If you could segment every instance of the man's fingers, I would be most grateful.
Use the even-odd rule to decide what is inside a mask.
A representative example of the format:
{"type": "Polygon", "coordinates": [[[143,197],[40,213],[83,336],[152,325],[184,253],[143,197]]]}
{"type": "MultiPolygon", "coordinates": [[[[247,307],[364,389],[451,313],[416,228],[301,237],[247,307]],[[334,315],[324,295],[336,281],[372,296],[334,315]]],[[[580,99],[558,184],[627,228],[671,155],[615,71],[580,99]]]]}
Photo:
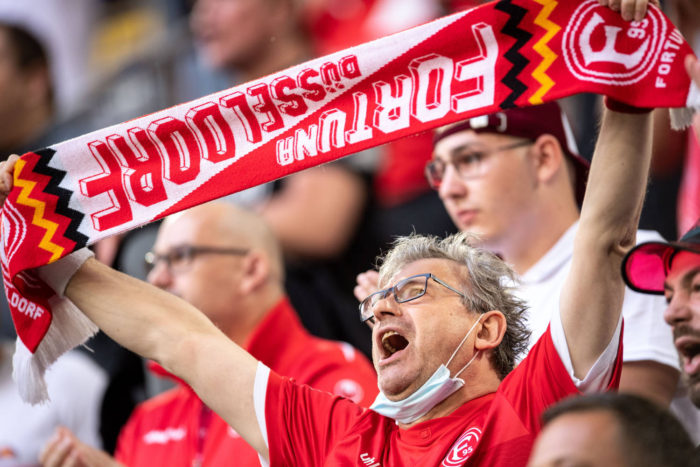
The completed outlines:
{"type": "Polygon", "coordinates": [[[0,163],[0,191],[9,192],[13,185],[13,180],[14,168],[19,157],[19,156],[13,153],[7,160],[0,163]]]}
{"type": "Polygon", "coordinates": [[[634,20],[637,21],[641,21],[645,16],[647,12],[649,4],[652,4],[660,8],[659,0],[637,0],[635,5],[634,20]]]}
{"type": "Polygon", "coordinates": [[[64,461],[61,465],[61,467],[83,467],[85,464],[81,460],[80,452],[79,449],[74,449],[69,452],[64,461]]]}
{"type": "MultiPolygon", "coordinates": [[[[629,21],[635,19],[635,15],[637,10],[638,3],[646,3],[646,1],[640,2],[633,0],[622,0],[620,4],[620,11],[621,15],[624,20],[629,21]]],[[[639,7],[644,9],[644,13],[646,10],[646,4],[639,7]]]]}
{"type": "Polygon", "coordinates": [[[358,301],[361,301],[372,293],[378,290],[378,272],[374,270],[369,270],[358,275],[356,279],[357,284],[354,289],[354,294],[358,301]]]}
{"type": "Polygon", "coordinates": [[[609,0],[606,5],[615,11],[620,11],[621,5],[622,0],[609,0]]]}
{"type": "Polygon", "coordinates": [[[58,467],[62,466],[66,458],[69,454],[72,448],[73,443],[70,437],[69,437],[64,434],[60,434],[47,444],[47,445],[42,452],[39,459],[41,464],[45,467],[58,467]]]}
{"type": "Polygon", "coordinates": [[[13,180],[14,168],[19,156],[12,154],[6,161],[0,162],[0,207],[4,204],[6,198],[13,186],[13,180]]]}
{"type": "Polygon", "coordinates": [[[622,18],[628,21],[641,21],[645,16],[650,3],[658,7],[660,6],[659,0],[598,0],[599,4],[603,6],[607,6],[613,10],[621,13],[622,18]]]}

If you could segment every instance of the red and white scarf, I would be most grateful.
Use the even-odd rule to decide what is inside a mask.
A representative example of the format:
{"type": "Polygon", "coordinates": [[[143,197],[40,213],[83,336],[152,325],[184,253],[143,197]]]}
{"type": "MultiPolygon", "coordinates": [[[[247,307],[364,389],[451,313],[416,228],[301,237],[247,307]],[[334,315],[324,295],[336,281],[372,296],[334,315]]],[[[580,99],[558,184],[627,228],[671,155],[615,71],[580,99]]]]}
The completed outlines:
{"type": "Polygon", "coordinates": [[[53,261],[94,242],[195,205],[418,132],[459,120],[515,106],[529,106],[581,92],[604,94],[638,107],[675,107],[678,125],[688,124],[693,111],[680,108],[700,107],[700,93],[691,83],[683,67],[684,57],[692,52],[679,33],[657,8],[651,7],[643,22],[624,22],[618,14],[592,0],[506,0],[444,17],[416,28],[297,65],[264,78],[23,155],[16,167],[14,185],[2,211],[2,261],[5,286],[18,336],[14,373],[24,399],[34,402],[47,398],[42,373],[61,353],[85,341],[97,329],[66,299],[57,297],[29,270],[53,261]]]}

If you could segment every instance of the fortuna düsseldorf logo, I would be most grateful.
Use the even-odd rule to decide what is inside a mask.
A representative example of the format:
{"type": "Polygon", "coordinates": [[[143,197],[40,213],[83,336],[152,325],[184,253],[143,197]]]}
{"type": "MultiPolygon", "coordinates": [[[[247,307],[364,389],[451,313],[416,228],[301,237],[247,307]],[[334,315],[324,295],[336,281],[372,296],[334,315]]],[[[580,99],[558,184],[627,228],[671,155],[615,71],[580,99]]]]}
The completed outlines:
{"type": "Polygon", "coordinates": [[[469,459],[476,448],[481,438],[482,434],[481,429],[474,427],[472,427],[462,434],[458,440],[454,444],[447,455],[443,460],[441,465],[445,467],[453,467],[462,466],[465,461],[469,459]]]}
{"type": "Polygon", "coordinates": [[[611,85],[627,85],[640,81],[650,73],[661,50],[667,31],[666,25],[658,9],[650,7],[644,19],[638,22],[627,22],[622,26],[617,25],[619,21],[612,21],[619,14],[606,7],[601,7],[596,0],[586,0],[577,8],[565,29],[563,40],[564,55],[567,67],[576,77],[582,80],[611,85]]]}

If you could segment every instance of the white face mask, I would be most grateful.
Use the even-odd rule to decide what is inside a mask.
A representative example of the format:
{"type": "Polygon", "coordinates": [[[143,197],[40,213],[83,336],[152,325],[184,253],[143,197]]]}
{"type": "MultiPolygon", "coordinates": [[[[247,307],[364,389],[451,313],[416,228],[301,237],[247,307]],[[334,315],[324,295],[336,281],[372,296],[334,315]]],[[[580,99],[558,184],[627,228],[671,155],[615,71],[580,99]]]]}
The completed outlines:
{"type": "Polygon", "coordinates": [[[474,360],[481,351],[477,351],[461,370],[459,370],[452,378],[447,367],[455,356],[481,319],[480,317],[472,326],[448,360],[446,364],[442,364],[422,386],[407,398],[397,401],[390,401],[381,391],[370,408],[376,412],[404,424],[410,423],[422,417],[436,405],[464,386],[464,381],[458,377],[474,360]]]}

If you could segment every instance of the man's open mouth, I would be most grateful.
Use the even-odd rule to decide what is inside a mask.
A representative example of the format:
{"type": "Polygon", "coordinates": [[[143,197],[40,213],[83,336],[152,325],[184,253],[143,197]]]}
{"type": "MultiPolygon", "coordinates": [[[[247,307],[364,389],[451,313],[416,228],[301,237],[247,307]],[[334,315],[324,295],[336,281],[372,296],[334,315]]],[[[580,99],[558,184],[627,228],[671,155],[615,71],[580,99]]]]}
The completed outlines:
{"type": "Polygon", "coordinates": [[[681,357],[684,372],[689,375],[697,373],[700,369],[700,341],[692,338],[679,338],[676,342],[676,347],[681,357]]]}
{"type": "Polygon", "coordinates": [[[408,343],[407,339],[397,332],[392,330],[389,330],[382,335],[381,338],[382,350],[383,348],[382,357],[387,358],[391,356],[397,352],[406,348],[409,342],[408,343]]]}

